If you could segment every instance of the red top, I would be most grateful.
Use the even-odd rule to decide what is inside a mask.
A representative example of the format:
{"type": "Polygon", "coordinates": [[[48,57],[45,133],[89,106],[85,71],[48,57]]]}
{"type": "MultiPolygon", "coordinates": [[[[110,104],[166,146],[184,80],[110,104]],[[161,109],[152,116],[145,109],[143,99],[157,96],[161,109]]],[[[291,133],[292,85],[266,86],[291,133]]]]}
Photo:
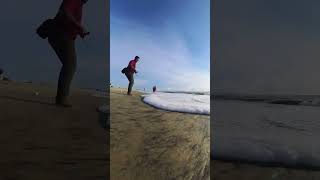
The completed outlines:
{"type": "Polygon", "coordinates": [[[137,61],[135,60],[131,60],[129,63],[127,69],[128,67],[128,73],[132,74],[135,73],[136,73],[136,65],[137,61]]]}
{"type": "Polygon", "coordinates": [[[81,34],[80,33],[80,29],[72,22],[64,16],[61,14],[61,10],[63,10],[70,13],[75,19],[79,24],[81,24],[82,16],[82,12],[83,2],[80,0],[63,0],[62,5],[61,3],[60,9],[58,13],[55,18],[58,27],[57,28],[61,30],[67,34],[67,36],[73,39],[76,39],[77,35],[81,34]]]}

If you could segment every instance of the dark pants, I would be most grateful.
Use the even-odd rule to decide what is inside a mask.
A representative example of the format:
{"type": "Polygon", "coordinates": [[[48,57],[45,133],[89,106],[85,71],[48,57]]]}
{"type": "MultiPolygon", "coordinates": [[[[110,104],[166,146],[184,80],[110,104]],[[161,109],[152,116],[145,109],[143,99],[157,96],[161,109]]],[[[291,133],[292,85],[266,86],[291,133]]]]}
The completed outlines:
{"type": "Polygon", "coordinates": [[[54,33],[48,37],[48,41],[54,50],[62,64],[62,69],[61,67],[58,83],[57,94],[57,98],[61,98],[69,96],[70,87],[76,68],[77,60],[75,46],[75,40],[68,38],[62,34],[60,33],[54,33]]]}
{"type": "Polygon", "coordinates": [[[131,94],[132,89],[134,82],[134,75],[130,73],[125,73],[126,76],[129,81],[128,90],[127,94],[131,94]]]}

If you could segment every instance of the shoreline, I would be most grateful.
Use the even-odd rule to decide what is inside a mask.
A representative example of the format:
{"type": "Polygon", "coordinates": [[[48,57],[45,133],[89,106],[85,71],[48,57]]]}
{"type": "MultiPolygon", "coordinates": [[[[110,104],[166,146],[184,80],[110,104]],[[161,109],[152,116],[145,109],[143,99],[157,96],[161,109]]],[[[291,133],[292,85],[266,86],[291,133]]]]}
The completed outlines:
{"type": "Polygon", "coordinates": [[[208,96],[209,99],[209,95],[205,95],[197,93],[174,92],[165,92],[159,91],[153,93],[145,94],[141,95],[141,100],[143,103],[148,105],[154,108],[159,109],[165,111],[169,113],[172,112],[189,114],[194,115],[202,115],[211,117],[210,116],[210,102],[204,102],[195,98],[197,96],[202,96],[200,97],[208,96]],[[207,107],[203,108],[204,103],[207,107]],[[196,105],[198,102],[202,102],[200,104],[196,105]],[[169,96],[169,94],[173,94],[173,96],[169,96]],[[181,100],[181,97],[183,97],[183,100],[181,100]]]}

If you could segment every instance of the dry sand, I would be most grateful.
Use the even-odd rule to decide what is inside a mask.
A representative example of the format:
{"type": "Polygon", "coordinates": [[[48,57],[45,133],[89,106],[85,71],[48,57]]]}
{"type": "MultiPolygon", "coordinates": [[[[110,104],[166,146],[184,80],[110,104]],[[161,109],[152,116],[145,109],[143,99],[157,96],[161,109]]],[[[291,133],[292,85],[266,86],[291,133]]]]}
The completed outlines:
{"type": "Polygon", "coordinates": [[[125,95],[126,91],[119,89],[111,89],[111,99],[110,103],[111,107],[110,151],[111,167],[111,179],[118,180],[134,179],[141,180],[168,180],[172,179],[179,180],[187,180],[192,179],[196,180],[209,179],[210,169],[210,158],[209,154],[210,150],[209,116],[187,114],[183,113],[170,112],[156,109],[145,104],[141,100],[140,94],[136,92],[131,96],[125,95]]]}
{"type": "Polygon", "coordinates": [[[73,90],[71,99],[74,106],[71,108],[61,108],[54,105],[55,88],[46,87],[29,84],[8,82],[0,82],[0,133],[1,131],[0,140],[1,147],[0,154],[0,179],[3,180],[69,180],[73,179],[80,180],[93,180],[98,179],[105,180],[109,169],[108,162],[108,145],[107,138],[108,132],[100,126],[98,119],[99,115],[96,108],[107,100],[106,99],[94,97],[88,92],[79,90],[73,90]],[[37,96],[35,92],[40,92],[37,96]]]}

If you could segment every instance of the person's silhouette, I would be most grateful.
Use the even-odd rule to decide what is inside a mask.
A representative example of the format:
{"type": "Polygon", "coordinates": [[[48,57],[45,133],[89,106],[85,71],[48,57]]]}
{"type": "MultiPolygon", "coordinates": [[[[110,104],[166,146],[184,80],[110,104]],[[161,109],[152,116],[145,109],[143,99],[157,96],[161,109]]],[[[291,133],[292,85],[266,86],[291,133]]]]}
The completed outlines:
{"type": "Polygon", "coordinates": [[[61,62],[62,66],[59,77],[58,84],[56,99],[56,104],[60,106],[69,107],[72,105],[69,101],[69,95],[70,87],[74,74],[76,70],[77,59],[75,47],[75,40],[78,35],[82,38],[89,34],[81,24],[82,17],[82,13],[83,5],[89,0],[63,0],[58,12],[54,18],[53,21],[50,32],[48,35],[48,41],[51,46],[54,50],[61,62]]]}
{"type": "Polygon", "coordinates": [[[0,81],[4,79],[4,72],[1,68],[0,71],[0,81]]]}
{"type": "Polygon", "coordinates": [[[137,73],[136,68],[136,64],[139,60],[140,58],[139,56],[135,56],[135,58],[129,62],[129,63],[125,71],[124,72],[124,73],[126,76],[129,82],[128,88],[127,95],[131,95],[132,88],[134,83],[134,73],[137,73]]]}

